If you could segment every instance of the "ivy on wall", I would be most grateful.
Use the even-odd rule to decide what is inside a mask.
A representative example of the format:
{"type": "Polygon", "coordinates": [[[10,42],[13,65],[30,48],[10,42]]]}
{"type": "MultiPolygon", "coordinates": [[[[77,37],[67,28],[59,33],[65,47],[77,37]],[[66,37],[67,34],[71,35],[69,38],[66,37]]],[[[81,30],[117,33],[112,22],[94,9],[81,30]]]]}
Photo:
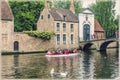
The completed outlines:
{"type": "Polygon", "coordinates": [[[54,37],[55,33],[53,32],[48,32],[36,31],[22,31],[27,34],[28,34],[28,35],[33,37],[42,39],[43,40],[50,40],[53,35],[54,37]]]}

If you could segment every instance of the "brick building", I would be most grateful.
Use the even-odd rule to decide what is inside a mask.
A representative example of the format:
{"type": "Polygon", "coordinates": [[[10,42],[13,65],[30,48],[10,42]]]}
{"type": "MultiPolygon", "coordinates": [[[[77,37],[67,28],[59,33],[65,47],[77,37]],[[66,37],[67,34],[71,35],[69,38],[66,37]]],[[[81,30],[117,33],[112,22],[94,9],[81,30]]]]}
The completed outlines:
{"type": "Polygon", "coordinates": [[[103,39],[104,37],[104,30],[103,29],[97,20],[95,20],[94,16],[94,12],[90,9],[88,8],[86,8],[78,14],[79,24],[78,22],[79,26],[79,37],[80,41],[83,41],[97,39],[103,39]]]}
{"type": "Polygon", "coordinates": [[[55,42],[55,47],[58,48],[77,48],[78,46],[78,19],[76,15],[73,13],[75,13],[74,9],[74,5],[73,0],[71,0],[70,8],[69,10],[65,9],[52,8],[51,9],[47,3],[47,1],[45,0],[45,7],[41,13],[40,17],[37,23],[37,30],[44,31],[54,31],[56,34],[56,36],[54,40],[56,40],[52,43],[54,44],[55,42]]]}
{"type": "Polygon", "coordinates": [[[1,34],[0,33],[1,39],[1,41],[0,44],[3,52],[3,50],[11,51],[13,48],[13,40],[14,26],[14,18],[12,12],[8,3],[7,0],[2,0],[1,3],[1,26],[0,30],[1,34]]]}
{"type": "MultiPolygon", "coordinates": [[[[53,31],[57,34],[56,35],[55,37],[52,37],[52,39],[48,41],[43,41],[40,39],[28,36],[27,34],[16,32],[14,32],[14,17],[11,10],[9,5],[7,1],[8,0],[2,0],[1,3],[1,19],[0,24],[1,22],[0,31],[0,44],[2,51],[36,51],[47,50],[51,48],[56,48],[54,49],[61,48],[78,48],[79,46],[79,38],[81,41],[81,34],[83,37],[83,35],[85,36],[82,31],[84,30],[84,24],[88,25],[90,27],[90,31],[92,35],[94,33],[98,35],[97,38],[104,38],[104,31],[97,20],[94,20],[94,14],[88,14],[87,11],[90,12],[92,11],[88,9],[83,10],[81,13],[79,13],[78,17],[75,15],[74,4],[73,0],[71,0],[70,7],[70,9],[68,10],[66,9],[50,8],[46,0],[45,1],[45,7],[43,11],[42,11],[39,19],[37,23],[37,30],[42,31],[53,31]],[[87,13],[87,17],[86,15],[87,13]],[[80,22],[81,21],[83,22],[80,22]]],[[[89,36],[90,39],[93,37],[89,36]]],[[[85,29],[87,33],[88,30],[85,29]]]]}

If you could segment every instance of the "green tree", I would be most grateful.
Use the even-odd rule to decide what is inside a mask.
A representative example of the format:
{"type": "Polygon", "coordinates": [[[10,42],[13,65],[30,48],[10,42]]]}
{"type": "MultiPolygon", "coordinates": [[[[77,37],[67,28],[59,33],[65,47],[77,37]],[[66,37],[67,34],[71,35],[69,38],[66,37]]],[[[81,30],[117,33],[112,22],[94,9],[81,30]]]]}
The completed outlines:
{"type": "Polygon", "coordinates": [[[41,1],[20,1],[10,0],[9,3],[13,13],[14,17],[14,24],[15,22],[14,27],[15,25],[14,30],[16,32],[20,32],[25,31],[28,30],[26,31],[31,30],[36,30],[36,24],[39,18],[40,12],[41,11],[42,11],[44,7],[44,3],[43,0],[41,1]]]}
{"type": "Polygon", "coordinates": [[[92,4],[90,7],[94,10],[95,14],[95,19],[97,19],[105,31],[106,32],[106,36],[107,38],[112,36],[114,34],[118,27],[117,22],[115,18],[115,9],[114,11],[115,5],[115,1],[111,0],[103,1],[99,0],[95,3],[97,4],[92,4]]]}
{"type": "MultiPolygon", "coordinates": [[[[54,5],[53,3],[54,7],[58,8],[69,9],[70,7],[70,0],[65,0],[67,1],[54,1],[54,5]]],[[[75,0],[74,3],[75,11],[77,15],[82,9],[81,2],[82,1],[77,1],[75,0]]]]}

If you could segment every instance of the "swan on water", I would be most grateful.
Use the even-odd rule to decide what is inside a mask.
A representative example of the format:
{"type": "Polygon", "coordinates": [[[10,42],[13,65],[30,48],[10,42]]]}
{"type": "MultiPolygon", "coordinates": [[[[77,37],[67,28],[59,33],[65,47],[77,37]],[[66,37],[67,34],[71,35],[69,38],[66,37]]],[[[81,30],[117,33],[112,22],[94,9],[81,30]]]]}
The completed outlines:
{"type": "Polygon", "coordinates": [[[50,72],[51,76],[53,76],[55,72],[54,73],[54,68],[52,68],[50,72]]]}
{"type": "Polygon", "coordinates": [[[54,68],[52,68],[50,72],[52,78],[54,75],[60,75],[62,77],[66,77],[68,73],[66,72],[61,72],[59,73],[55,72],[54,68]]]}

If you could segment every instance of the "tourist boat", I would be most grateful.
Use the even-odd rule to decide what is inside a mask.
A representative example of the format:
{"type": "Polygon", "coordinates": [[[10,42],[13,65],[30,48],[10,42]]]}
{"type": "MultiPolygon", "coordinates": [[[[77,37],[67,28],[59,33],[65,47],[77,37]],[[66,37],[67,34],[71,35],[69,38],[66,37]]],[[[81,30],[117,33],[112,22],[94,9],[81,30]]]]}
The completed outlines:
{"type": "Polygon", "coordinates": [[[70,53],[68,54],[47,54],[44,56],[49,57],[66,57],[71,56],[75,56],[81,53],[70,53]]]}

